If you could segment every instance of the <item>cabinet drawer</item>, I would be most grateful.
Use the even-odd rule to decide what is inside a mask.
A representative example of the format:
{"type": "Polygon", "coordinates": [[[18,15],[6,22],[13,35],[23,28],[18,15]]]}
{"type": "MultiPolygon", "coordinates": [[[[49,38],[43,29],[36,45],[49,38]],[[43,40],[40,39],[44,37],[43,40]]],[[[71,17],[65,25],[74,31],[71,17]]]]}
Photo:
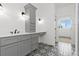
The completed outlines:
{"type": "Polygon", "coordinates": [[[36,34],[33,34],[32,37],[38,37],[40,35],[36,34]]]}
{"type": "Polygon", "coordinates": [[[18,37],[18,41],[27,40],[31,38],[31,35],[23,35],[18,37]]]}
{"type": "Polygon", "coordinates": [[[17,42],[17,37],[7,37],[9,38],[5,38],[1,39],[1,45],[0,46],[6,45],[12,43],[17,42]]]}
{"type": "Polygon", "coordinates": [[[33,37],[31,41],[32,41],[32,44],[38,43],[38,37],[33,37]]]}

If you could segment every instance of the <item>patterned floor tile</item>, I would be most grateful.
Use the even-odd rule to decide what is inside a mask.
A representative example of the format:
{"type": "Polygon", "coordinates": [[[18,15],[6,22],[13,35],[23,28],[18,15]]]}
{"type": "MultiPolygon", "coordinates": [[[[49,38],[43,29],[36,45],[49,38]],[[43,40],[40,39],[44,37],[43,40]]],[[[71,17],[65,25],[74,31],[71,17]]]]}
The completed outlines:
{"type": "Polygon", "coordinates": [[[27,56],[64,56],[58,53],[58,50],[57,43],[55,47],[48,45],[40,43],[38,49],[35,50],[28,54],[27,56]]]}

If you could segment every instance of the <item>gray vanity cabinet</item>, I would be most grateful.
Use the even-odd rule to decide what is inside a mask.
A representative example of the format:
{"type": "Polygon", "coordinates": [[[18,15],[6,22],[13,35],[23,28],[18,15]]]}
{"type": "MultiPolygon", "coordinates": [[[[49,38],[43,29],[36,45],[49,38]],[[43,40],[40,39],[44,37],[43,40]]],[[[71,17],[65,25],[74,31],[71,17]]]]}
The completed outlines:
{"type": "Polygon", "coordinates": [[[13,45],[9,45],[7,46],[1,47],[1,56],[17,56],[18,55],[17,52],[17,44],[11,44],[13,45]]]}
{"type": "Polygon", "coordinates": [[[26,34],[13,36],[4,37],[0,38],[0,55],[3,56],[24,56],[31,52],[32,51],[38,48],[38,39],[40,36],[39,37],[40,33],[32,33],[30,34],[26,34]]]}
{"type": "Polygon", "coordinates": [[[38,46],[38,35],[32,34],[29,35],[19,35],[10,37],[2,38],[0,42],[1,44],[0,45],[1,45],[0,49],[1,53],[0,52],[1,56],[22,56],[26,55],[37,48],[38,46]]]}

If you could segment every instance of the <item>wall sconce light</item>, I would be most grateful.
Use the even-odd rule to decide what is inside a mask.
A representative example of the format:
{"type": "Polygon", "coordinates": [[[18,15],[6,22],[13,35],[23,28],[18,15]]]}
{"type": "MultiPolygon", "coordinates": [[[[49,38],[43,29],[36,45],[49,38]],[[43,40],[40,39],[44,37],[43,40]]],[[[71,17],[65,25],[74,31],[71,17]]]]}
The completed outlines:
{"type": "Polygon", "coordinates": [[[39,20],[40,21],[41,21],[40,17],[39,20]]]}
{"type": "Polygon", "coordinates": [[[23,15],[25,15],[25,12],[20,13],[23,15]]]}
{"type": "Polygon", "coordinates": [[[29,20],[30,16],[29,18],[29,15],[24,12],[21,12],[20,18],[23,20],[29,20]]]}
{"type": "Polygon", "coordinates": [[[38,21],[39,23],[43,23],[45,21],[43,19],[39,18],[38,21]]]}
{"type": "Polygon", "coordinates": [[[2,4],[0,2],[0,7],[2,7],[2,4]]]}
{"type": "Polygon", "coordinates": [[[0,2],[0,15],[5,15],[5,9],[4,9],[2,4],[0,2]]]}

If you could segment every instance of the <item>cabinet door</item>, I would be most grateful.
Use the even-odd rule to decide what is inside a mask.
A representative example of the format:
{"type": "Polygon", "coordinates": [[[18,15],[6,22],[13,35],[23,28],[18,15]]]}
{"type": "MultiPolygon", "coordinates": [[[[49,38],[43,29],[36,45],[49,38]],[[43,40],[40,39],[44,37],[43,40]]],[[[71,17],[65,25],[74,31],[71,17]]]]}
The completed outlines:
{"type": "Polygon", "coordinates": [[[1,47],[1,56],[17,56],[17,45],[15,44],[7,46],[4,47],[1,47]]]}
{"type": "Polygon", "coordinates": [[[38,37],[32,37],[32,40],[31,44],[32,46],[31,45],[32,50],[34,50],[38,48],[38,37]]]}
{"type": "Polygon", "coordinates": [[[23,42],[23,49],[24,55],[26,55],[31,52],[31,39],[29,39],[24,41],[23,42]]]}
{"type": "Polygon", "coordinates": [[[25,40],[21,42],[19,42],[18,47],[18,56],[22,56],[26,55],[31,52],[31,41],[32,40],[28,39],[26,40],[25,40]]]}

